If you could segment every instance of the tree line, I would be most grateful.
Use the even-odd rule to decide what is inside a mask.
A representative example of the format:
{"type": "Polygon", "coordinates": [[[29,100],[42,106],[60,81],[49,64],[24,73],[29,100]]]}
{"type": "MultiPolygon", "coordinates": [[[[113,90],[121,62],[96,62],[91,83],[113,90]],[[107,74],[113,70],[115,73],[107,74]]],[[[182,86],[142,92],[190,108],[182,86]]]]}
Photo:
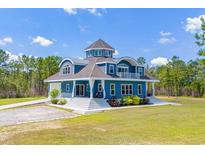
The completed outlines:
{"type": "Polygon", "coordinates": [[[156,92],[157,95],[178,96],[190,96],[201,97],[204,95],[205,91],[205,78],[204,65],[202,64],[200,59],[192,60],[186,63],[183,60],[176,56],[173,56],[166,65],[158,66],[149,68],[148,67],[147,72],[152,76],[161,81],[159,83],[155,84],[156,92]]]}
{"type": "Polygon", "coordinates": [[[62,58],[57,56],[40,57],[36,58],[32,56],[25,56],[27,55],[18,56],[18,59],[14,60],[10,60],[9,56],[5,51],[0,49],[0,98],[7,97],[19,97],[38,96],[47,95],[47,91],[48,86],[43,82],[45,81],[43,80],[59,71],[59,67],[58,66],[62,58]]]}

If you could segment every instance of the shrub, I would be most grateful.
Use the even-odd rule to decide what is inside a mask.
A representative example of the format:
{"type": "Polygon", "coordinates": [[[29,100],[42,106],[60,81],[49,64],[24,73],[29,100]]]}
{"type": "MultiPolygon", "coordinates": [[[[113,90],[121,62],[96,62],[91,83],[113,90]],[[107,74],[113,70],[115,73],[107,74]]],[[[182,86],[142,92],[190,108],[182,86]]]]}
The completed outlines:
{"type": "Polygon", "coordinates": [[[111,107],[119,107],[120,105],[119,101],[117,100],[119,99],[114,98],[107,100],[107,101],[111,107]]]}
{"type": "Polygon", "coordinates": [[[136,96],[132,96],[133,104],[134,105],[139,105],[140,103],[140,97],[136,96]]]}
{"type": "Polygon", "coordinates": [[[57,99],[51,99],[51,103],[53,104],[57,104],[59,100],[57,99]]]}
{"type": "Polygon", "coordinates": [[[59,105],[63,105],[67,103],[67,100],[65,98],[61,98],[58,102],[57,104],[59,105]]]}
{"type": "Polygon", "coordinates": [[[131,96],[126,96],[122,97],[121,101],[121,105],[128,105],[132,103],[132,101],[131,96]]]}
{"type": "Polygon", "coordinates": [[[58,89],[54,89],[50,92],[50,97],[51,95],[52,99],[56,99],[57,98],[59,94],[59,90],[58,89]]]}
{"type": "Polygon", "coordinates": [[[121,105],[136,105],[140,104],[140,97],[133,95],[135,96],[126,96],[122,97],[121,101],[121,105]]]}
{"type": "Polygon", "coordinates": [[[141,98],[140,101],[140,105],[145,105],[149,103],[149,99],[147,98],[141,98]]]}

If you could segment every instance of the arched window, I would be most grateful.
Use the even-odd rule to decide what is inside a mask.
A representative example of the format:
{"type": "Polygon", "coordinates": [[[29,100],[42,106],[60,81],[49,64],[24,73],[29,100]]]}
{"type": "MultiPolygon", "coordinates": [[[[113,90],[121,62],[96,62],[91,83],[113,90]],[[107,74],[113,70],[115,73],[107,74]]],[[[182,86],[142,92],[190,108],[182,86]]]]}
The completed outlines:
{"type": "Polygon", "coordinates": [[[70,66],[69,65],[65,65],[64,67],[63,65],[63,75],[66,75],[70,73],[70,66]]]}

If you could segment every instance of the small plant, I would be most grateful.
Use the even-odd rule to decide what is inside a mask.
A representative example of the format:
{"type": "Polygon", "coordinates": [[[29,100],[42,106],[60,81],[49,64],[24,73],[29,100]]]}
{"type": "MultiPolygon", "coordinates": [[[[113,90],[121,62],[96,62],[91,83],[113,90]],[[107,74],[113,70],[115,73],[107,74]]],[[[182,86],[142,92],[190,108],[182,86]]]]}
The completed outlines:
{"type": "Polygon", "coordinates": [[[107,99],[108,104],[112,107],[119,107],[120,105],[119,101],[117,100],[119,99],[113,98],[108,100],[107,99]]]}
{"type": "Polygon", "coordinates": [[[136,96],[132,96],[133,104],[134,105],[139,105],[140,103],[140,97],[136,96]]]}
{"type": "Polygon", "coordinates": [[[140,97],[139,97],[135,95],[133,96],[125,96],[121,99],[121,103],[122,107],[124,105],[139,105],[140,103],[140,97]]]}
{"type": "Polygon", "coordinates": [[[57,104],[59,100],[57,99],[51,99],[51,103],[53,104],[57,104]]]}
{"type": "Polygon", "coordinates": [[[140,105],[145,105],[149,103],[149,99],[147,98],[141,98],[140,101],[140,105]]]}
{"type": "Polygon", "coordinates": [[[59,94],[59,90],[55,89],[53,89],[50,93],[51,99],[51,103],[56,104],[58,103],[58,99],[57,98],[59,94]]]}
{"type": "Polygon", "coordinates": [[[57,104],[60,105],[64,105],[68,102],[67,101],[65,98],[61,98],[58,102],[57,104]]]}
{"type": "Polygon", "coordinates": [[[54,99],[56,99],[57,98],[59,94],[59,90],[58,89],[54,89],[50,92],[50,96],[54,99]]]}

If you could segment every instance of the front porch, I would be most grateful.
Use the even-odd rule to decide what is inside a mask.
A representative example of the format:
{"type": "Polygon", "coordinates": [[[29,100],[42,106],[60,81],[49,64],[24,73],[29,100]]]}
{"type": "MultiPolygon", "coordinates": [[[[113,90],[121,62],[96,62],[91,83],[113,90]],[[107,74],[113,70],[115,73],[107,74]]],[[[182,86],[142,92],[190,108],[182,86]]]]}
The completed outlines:
{"type": "Polygon", "coordinates": [[[106,98],[105,90],[104,84],[105,86],[104,80],[95,80],[89,79],[91,80],[75,80],[71,81],[61,82],[61,97],[70,98],[76,98],[74,97],[83,98],[91,98],[89,99],[98,98],[106,98]]]}
{"type": "Polygon", "coordinates": [[[60,93],[60,97],[69,98],[77,98],[75,97],[82,98],[88,98],[92,99],[95,98],[110,99],[114,97],[119,99],[120,98],[127,95],[136,95],[142,98],[144,98],[148,96],[154,96],[155,94],[155,89],[154,82],[141,81],[127,80],[94,80],[96,79],[83,80],[77,79],[79,80],[64,81],[57,83],[51,83],[49,92],[50,91],[55,88],[55,89],[59,89],[60,93]],[[149,94],[149,95],[146,94],[150,93],[149,94]],[[51,86],[54,85],[56,86],[51,86]]]}

